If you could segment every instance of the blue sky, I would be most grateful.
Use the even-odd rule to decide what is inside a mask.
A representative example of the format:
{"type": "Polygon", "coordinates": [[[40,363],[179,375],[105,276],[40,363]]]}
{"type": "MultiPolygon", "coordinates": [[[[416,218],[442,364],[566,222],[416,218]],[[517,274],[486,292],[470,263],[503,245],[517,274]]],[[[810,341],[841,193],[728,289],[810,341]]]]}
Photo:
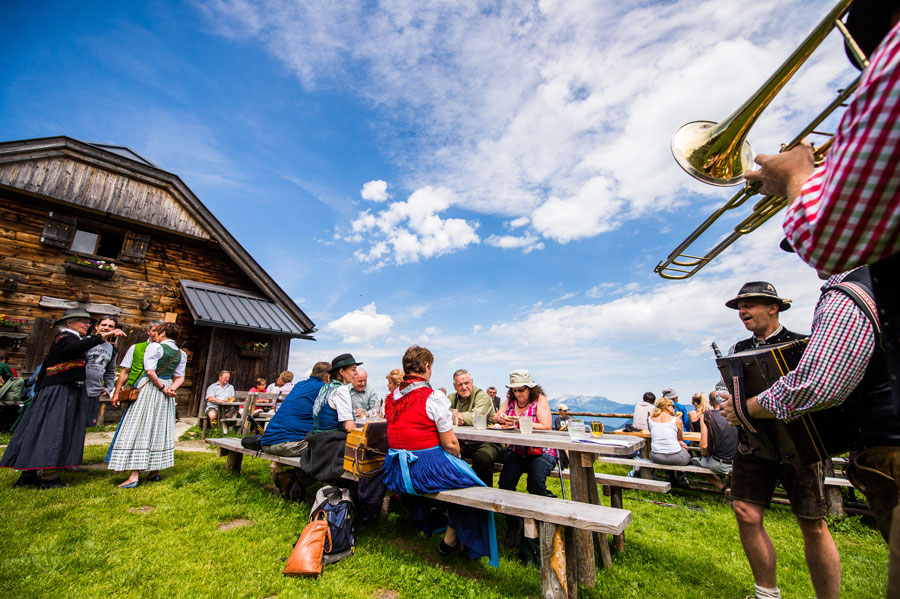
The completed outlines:
{"type": "MultiPolygon", "coordinates": [[[[292,344],[291,368],[305,374],[314,362],[349,350],[363,362],[377,388],[411,342],[426,345],[436,353],[435,386],[451,386],[450,373],[467,367],[480,387],[502,385],[511,369],[528,368],[551,396],[588,393],[631,404],[645,391],[673,386],[684,396],[711,389],[718,375],[707,344],[714,339],[724,348],[747,335],[735,313],[722,305],[748,280],[768,279],[795,304],[781,322],[807,333],[819,285],[814,271],[778,249],[781,215],[688,281],[663,281],[652,267],[735,190],[705,186],[684,174],[670,156],[670,136],[684,121],[724,118],[757,88],[828,9],[812,0],[692,1],[388,2],[30,2],[6,1],[0,43],[0,136],[5,140],[64,135],[87,141],[125,145],[181,178],[318,325],[317,341],[292,344]]],[[[759,152],[775,152],[851,78],[838,38],[833,35],[773,103],[751,132],[750,141],[759,152]]]]}

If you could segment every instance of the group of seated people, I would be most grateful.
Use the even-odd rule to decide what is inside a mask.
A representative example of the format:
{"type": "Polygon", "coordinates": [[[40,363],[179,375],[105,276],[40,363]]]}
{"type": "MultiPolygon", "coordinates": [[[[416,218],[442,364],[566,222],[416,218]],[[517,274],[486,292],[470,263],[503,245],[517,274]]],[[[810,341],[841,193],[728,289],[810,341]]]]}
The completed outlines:
{"type": "MultiPolygon", "coordinates": [[[[331,361],[315,363],[308,379],[296,383],[268,424],[260,441],[263,452],[296,458],[308,451],[310,434],[353,430],[356,418],[382,414],[387,422],[389,453],[384,462],[383,482],[388,490],[406,496],[472,486],[493,486],[494,463],[503,462],[499,478],[499,488],[515,490],[523,474],[527,475],[526,487],[529,493],[547,497],[546,477],[556,465],[556,450],[457,440],[453,425],[473,425],[476,415],[484,415],[487,422],[503,426],[514,425],[521,417],[530,417],[536,430],[553,429],[551,408],[543,391],[527,370],[511,371],[506,398],[497,410],[492,396],[476,387],[469,372],[461,368],[453,374],[454,391],[448,395],[430,384],[434,357],[428,349],[413,345],[404,353],[402,370],[396,369],[387,375],[389,393],[382,400],[368,393],[366,375],[352,354],[342,354],[331,361]]],[[[426,531],[447,528],[438,549],[443,556],[465,546],[471,557],[488,556],[496,566],[497,546],[492,514],[455,506],[449,508],[449,522],[434,521],[431,506],[417,501],[412,515],[426,531]]],[[[517,544],[523,527],[521,518],[507,516],[507,531],[503,542],[512,548],[517,544]]],[[[310,482],[298,474],[298,481],[304,486],[310,482]]]]}
{"type": "Polygon", "coordinates": [[[735,450],[737,446],[738,430],[728,422],[720,408],[719,395],[725,395],[715,389],[708,396],[704,393],[694,393],[690,406],[678,402],[678,394],[672,388],[663,390],[661,397],[657,399],[654,393],[646,392],[641,401],[635,405],[632,424],[633,429],[650,431],[650,460],[658,464],[684,466],[691,464],[709,469],[715,474],[705,476],[710,483],[723,492],[727,489],[735,450]],[[700,433],[700,457],[692,457],[688,450],[689,446],[684,439],[685,430],[700,433]],[[726,476],[725,482],[717,475],[726,476]]]}
{"type": "MultiPolygon", "coordinates": [[[[206,393],[206,412],[212,426],[217,426],[221,404],[235,402],[235,387],[230,383],[231,373],[225,369],[218,373],[217,381],[208,386],[206,393]]],[[[277,375],[273,383],[267,385],[267,379],[263,377],[255,379],[255,385],[249,389],[247,393],[267,393],[285,396],[293,389],[293,372],[286,370],[277,375]]],[[[242,414],[245,406],[241,405],[239,410],[227,409],[223,412],[223,417],[232,417],[236,414],[242,414]]],[[[269,404],[262,404],[255,414],[277,408],[276,402],[269,404]]],[[[227,433],[228,427],[223,422],[223,428],[227,433]]]]}

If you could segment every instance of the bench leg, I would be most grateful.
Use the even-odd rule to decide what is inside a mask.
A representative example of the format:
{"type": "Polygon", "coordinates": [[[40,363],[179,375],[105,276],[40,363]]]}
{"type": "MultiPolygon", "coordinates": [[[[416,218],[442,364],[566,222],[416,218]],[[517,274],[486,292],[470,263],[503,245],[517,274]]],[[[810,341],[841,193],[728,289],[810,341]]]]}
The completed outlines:
{"type": "MultiPolygon", "coordinates": [[[[570,586],[568,580],[570,574],[566,557],[566,529],[561,526],[547,522],[540,522],[541,586],[541,597],[545,599],[574,599],[574,595],[569,594],[570,586]]],[[[577,585],[572,585],[575,589],[577,594],[577,585]]]]}
{"type": "MultiPolygon", "coordinates": [[[[623,504],[622,499],[622,487],[609,486],[607,487],[610,491],[610,505],[614,508],[622,509],[623,504]]],[[[613,536],[613,551],[620,552],[624,551],[624,531],[622,533],[613,536]]]]}
{"type": "MultiPolygon", "coordinates": [[[[578,577],[578,582],[589,588],[593,588],[596,584],[596,569],[592,531],[573,529],[576,548],[575,552],[569,554],[571,559],[577,563],[578,577]]],[[[582,467],[582,452],[570,451],[570,484],[572,500],[591,504],[590,487],[593,487],[596,493],[596,482],[593,475],[593,468],[582,467]]]]}
{"type": "Polygon", "coordinates": [[[226,471],[236,474],[240,473],[243,455],[243,454],[236,452],[228,452],[226,463],[226,471]]]}

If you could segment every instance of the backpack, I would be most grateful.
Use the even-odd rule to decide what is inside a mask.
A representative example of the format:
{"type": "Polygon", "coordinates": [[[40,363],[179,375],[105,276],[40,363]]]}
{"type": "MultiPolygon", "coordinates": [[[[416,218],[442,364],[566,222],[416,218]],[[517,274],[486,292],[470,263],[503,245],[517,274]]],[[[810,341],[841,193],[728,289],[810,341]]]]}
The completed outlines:
{"type": "Polygon", "coordinates": [[[355,507],[349,489],[329,485],[325,485],[317,491],[310,515],[310,521],[316,520],[318,512],[324,512],[329,528],[331,540],[331,546],[325,550],[323,557],[323,565],[337,562],[353,553],[355,544],[355,507]]]}

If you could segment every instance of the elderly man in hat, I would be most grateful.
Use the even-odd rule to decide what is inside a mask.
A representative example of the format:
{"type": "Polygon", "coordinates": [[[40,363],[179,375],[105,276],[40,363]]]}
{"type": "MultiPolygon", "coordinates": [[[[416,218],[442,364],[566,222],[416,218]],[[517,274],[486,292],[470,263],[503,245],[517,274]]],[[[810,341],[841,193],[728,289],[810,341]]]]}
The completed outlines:
{"type": "MultiPolygon", "coordinates": [[[[779,481],[787,492],[793,512],[803,535],[807,565],[818,598],[838,597],[840,582],[840,558],[825,520],[824,469],[821,463],[803,466],[785,464],[758,456],[741,428],[733,462],[731,485],[734,511],[742,544],[755,580],[756,598],[780,597],[776,579],[776,557],[774,547],[764,525],[765,508],[770,504],[773,492],[779,481]]],[[[754,335],[735,344],[729,353],[740,352],[763,346],[792,341],[806,337],[783,328],[779,321],[779,313],[790,308],[790,300],[780,297],[771,283],[758,281],[745,284],[736,297],[726,302],[726,307],[737,310],[743,325],[754,335]]],[[[728,397],[726,392],[719,392],[720,396],[728,397]]]]}
{"type": "Polygon", "coordinates": [[[331,363],[330,382],[321,388],[316,398],[313,409],[314,432],[337,430],[351,431],[354,427],[354,420],[350,388],[357,369],[363,362],[356,362],[353,356],[349,353],[336,356],[331,363]]]}
{"type": "Polygon", "coordinates": [[[773,285],[764,281],[752,281],[744,284],[735,298],[730,299],[724,304],[729,308],[738,310],[738,316],[752,336],[735,344],[730,350],[729,354],[753,349],[763,345],[782,343],[804,338],[805,336],[787,330],[779,322],[780,313],[790,309],[792,300],[779,297],[773,285]]]}

